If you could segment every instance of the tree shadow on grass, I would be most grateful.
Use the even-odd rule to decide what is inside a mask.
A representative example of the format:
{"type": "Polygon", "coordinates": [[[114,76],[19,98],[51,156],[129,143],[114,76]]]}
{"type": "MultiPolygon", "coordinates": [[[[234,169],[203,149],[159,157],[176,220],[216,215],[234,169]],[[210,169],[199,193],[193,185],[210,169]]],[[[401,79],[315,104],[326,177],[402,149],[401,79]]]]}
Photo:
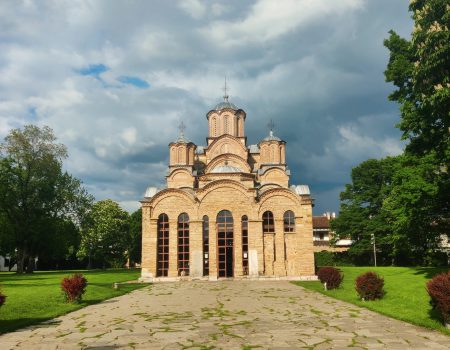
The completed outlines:
{"type": "Polygon", "coordinates": [[[436,275],[440,273],[446,272],[450,269],[447,267],[417,267],[419,268],[414,268],[415,272],[414,271],[414,275],[424,275],[425,278],[430,279],[434,277],[436,275]]]}

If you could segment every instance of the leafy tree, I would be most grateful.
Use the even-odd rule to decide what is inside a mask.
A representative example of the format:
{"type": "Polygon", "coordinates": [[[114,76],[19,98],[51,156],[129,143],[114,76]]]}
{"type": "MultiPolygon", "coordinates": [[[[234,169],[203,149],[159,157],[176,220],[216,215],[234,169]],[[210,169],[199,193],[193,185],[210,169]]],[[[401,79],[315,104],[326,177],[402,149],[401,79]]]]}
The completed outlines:
{"type": "Polygon", "coordinates": [[[394,220],[397,238],[406,236],[406,230],[414,236],[419,235],[418,228],[426,238],[421,249],[435,239],[434,230],[449,235],[450,217],[450,78],[449,70],[450,64],[450,12],[447,0],[412,0],[409,7],[414,21],[414,28],[410,42],[402,38],[392,30],[389,38],[383,43],[390,51],[390,58],[385,74],[387,82],[391,82],[398,88],[388,97],[400,104],[401,118],[398,126],[403,132],[403,139],[409,140],[406,149],[406,157],[395,184],[399,186],[389,201],[388,208],[400,216],[394,220]],[[413,210],[410,206],[414,203],[422,206],[413,210]],[[409,194],[401,190],[411,190],[409,194]]]}
{"type": "Polygon", "coordinates": [[[140,263],[141,261],[142,239],[142,209],[138,209],[130,215],[130,229],[129,246],[128,250],[129,254],[129,259],[131,264],[140,263]]]}
{"type": "Polygon", "coordinates": [[[435,152],[442,163],[449,160],[450,152],[449,144],[450,136],[450,120],[449,116],[450,110],[450,34],[449,30],[450,16],[448,0],[412,0],[409,7],[415,23],[411,41],[407,41],[394,32],[390,30],[390,38],[383,43],[390,51],[390,59],[385,74],[387,82],[392,82],[397,88],[388,98],[401,104],[401,120],[398,126],[403,132],[403,138],[411,141],[407,146],[407,151],[419,155],[435,152]]]}
{"type": "Polygon", "coordinates": [[[127,256],[127,250],[129,247],[129,214],[125,211],[115,202],[110,199],[97,202],[93,205],[91,210],[88,214],[82,228],[80,248],[77,255],[81,258],[88,258],[88,268],[92,268],[92,263],[95,262],[105,268],[106,266],[119,267],[124,266],[127,256]]]}
{"type": "Polygon", "coordinates": [[[371,236],[375,235],[378,247],[381,247],[381,253],[386,257],[392,253],[390,246],[390,235],[392,231],[384,211],[383,210],[383,204],[392,189],[392,179],[394,172],[395,166],[398,161],[396,157],[389,157],[382,160],[370,159],[362,163],[358,166],[352,169],[351,177],[352,183],[346,185],[345,191],[341,193],[340,215],[335,219],[331,221],[331,228],[335,231],[336,239],[343,238],[350,236],[354,243],[348,252],[356,257],[356,259],[363,263],[367,263],[372,256],[372,249],[371,236]]]}
{"type": "Polygon", "coordinates": [[[410,262],[425,263],[427,259],[433,256],[439,244],[442,226],[438,224],[441,219],[438,197],[440,179],[443,174],[436,170],[434,155],[428,155],[420,157],[408,155],[400,156],[392,181],[391,190],[383,205],[383,210],[392,230],[390,240],[392,244],[394,256],[408,256],[410,262]]]}
{"type": "Polygon", "coordinates": [[[50,128],[28,125],[21,129],[15,129],[10,132],[0,146],[0,214],[8,225],[7,234],[8,239],[17,250],[18,273],[33,271],[34,258],[39,255],[44,243],[51,241],[56,242],[57,236],[53,235],[49,229],[54,223],[60,220],[71,220],[77,223],[81,222],[86,211],[91,204],[93,199],[81,185],[80,181],[74,178],[66,172],[62,172],[62,162],[67,156],[66,146],[56,143],[56,138],[50,128]]]}

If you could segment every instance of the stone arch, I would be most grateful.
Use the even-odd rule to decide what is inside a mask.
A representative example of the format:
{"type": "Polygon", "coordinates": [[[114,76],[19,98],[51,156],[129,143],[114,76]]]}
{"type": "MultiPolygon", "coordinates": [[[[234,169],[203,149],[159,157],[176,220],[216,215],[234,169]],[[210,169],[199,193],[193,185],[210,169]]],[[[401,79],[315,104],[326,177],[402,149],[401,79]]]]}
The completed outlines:
{"type": "Polygon", "coordinates": [[[192,214],[195,212],[194,208],[197,204],[195,197],[191,194],[183,190],[174,188],[169,189],[165,189],[159,192],[154,196],[149,204],[154,208],[153,213],[154,215],[158,215],[166,210],[166,208],[159,208],[161,202],[168,198],[172,199],[177,198],[184,201],[188,201],[191,204],[192,210],[185,210],[192,218],[192,214]]]}
{"type": "Polygon", "coordinates": [[[234,164],[244,172],[248,172],[249,173],[251,172],[251,168],[247,161],[239,156],[234,154],[228,153],[224,154],[222,154],[212,159],[209,163],[205,169],[205,173],[207,173],[211,171],[216,167],[220,165],[225,163],[225,161],[228,161],[229,165],[233,165],[234,164]]]}
{"type": "Polygon", "coordinates": [[[228,143],[229,150],[228,153],[239,155],[241,158],[246,159],[248,154],[246,148],[239,139],[231,135],[225,134],[227,135],[222,135],[212,142],[207,151],[207,157],[212,160],[216,156],[220,155],[222,144],[228,143]]]}

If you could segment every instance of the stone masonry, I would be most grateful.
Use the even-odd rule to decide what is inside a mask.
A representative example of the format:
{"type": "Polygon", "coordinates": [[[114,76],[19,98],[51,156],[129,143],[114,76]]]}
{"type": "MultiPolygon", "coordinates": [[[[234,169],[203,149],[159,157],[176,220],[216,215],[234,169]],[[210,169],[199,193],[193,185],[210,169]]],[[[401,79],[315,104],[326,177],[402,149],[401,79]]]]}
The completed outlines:
{"type": "Polygon", "coordinates": [[[149,187],[142,202],[143,218],[142,257],[142,281],[191,279],[248,278],[314,279],[314,265],[312,233],[312,201],[308,186],[289,186],[290,171],[287,167],[285,153],[286,142],[275,136],[271,128],[269,135],[257,144],[248,145],[244,130],[246,113],[229,101],[226,95],[224,100],[207,113],[209,132],[205,146],[197,146],[184,137],[184,126],[180,125],[180,137],[169,145],[170,160],[166,179],[168,188],[160,189],[149,187]]]}

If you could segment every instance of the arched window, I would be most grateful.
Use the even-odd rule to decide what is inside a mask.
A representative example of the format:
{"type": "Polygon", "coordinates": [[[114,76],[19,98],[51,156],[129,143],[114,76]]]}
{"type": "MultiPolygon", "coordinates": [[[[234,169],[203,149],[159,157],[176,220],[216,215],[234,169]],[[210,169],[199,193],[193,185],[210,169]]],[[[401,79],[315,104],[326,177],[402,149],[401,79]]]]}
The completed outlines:
{"type": "Polygon", "coordinates": [[[168,276],[169,262],[169,223],[168,216],[164,213],[159,215],[157,223],[157,277],[164,277],[168,276]]]}
{"type": "Polygon", "coordinates": [[[229,118],[230,117],[226,116],[224,118],[224,134],[228,134],[229,132],[229,118]]]}
{"type": "Polygon", "coordinates": [[[207,215],[203,216],[203,268],[203,276],[208,276],[209,274],[209,219],[207,215]]]}
{"type": "Polygon", "coordinates": [[[244,275],[248,275],[248,218],[245,214],[241,219],[242,229],[242,252],[243,256],[242,257],[243,273],[244,275]]]}
{"type": "Polygon", "coordinates": [[[271,211],[267,211],[263,213],[263,233],[273,233],[275,232],[274,221],[273,213],[271,211]]]}
{"type": "Polygon", "coordinates": [[[233,220],[232,213],[227,210],[223,210],[218,213],[216,221],[217,229],[217,250],[218,254],[217,258],[218,264],[218,277],[233,277],[234,273],[234,263],[233,258],[234,254],[233,227],[233,220]]]}
{"type": "Polygon", "coordinates": [[[289,210],[284,213],[284,218],[283,216],[284,222],[284,232],[294,232],[295,230],[295,218],[294,213],[290,210],[289,210]]]}
{"type": "Polygon", "coordinates": [[[178,276],[189,276],[189,216],[185,213],[181,213],[178,218],[178,230],[177,228],[178,234],[178,276]]]}
{"type": "Polygon", "coordinates": [[[217,124],[216,117],[213,117],[212,120],[213,135],[212,135],[213,137],[217,136],[217,124]]]}

